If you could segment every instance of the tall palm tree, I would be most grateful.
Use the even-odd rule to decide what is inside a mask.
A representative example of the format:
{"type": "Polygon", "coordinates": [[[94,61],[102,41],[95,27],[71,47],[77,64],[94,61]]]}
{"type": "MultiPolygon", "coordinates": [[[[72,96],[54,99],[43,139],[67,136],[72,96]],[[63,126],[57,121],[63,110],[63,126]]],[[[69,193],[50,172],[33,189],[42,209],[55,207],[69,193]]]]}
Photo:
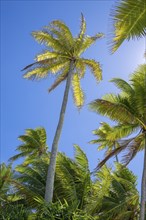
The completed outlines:
{"type": "Polygon", "coordinates": [[[56,76],[56,80],[49,90],[49,92],[55,88],[62,82],[66,80],[66,85],[62,104],[60,114],[59,120],[53,142],[52,146],[50,162],[47,175],[45,197],[45,201],[51,202],[53,197],[53,189],[55,172],[57,149],[58,151],[58,144],[63,124],[66,107],[68,98],[69,90],[72,81],[73,94],[75,103],[78,108],[82,107],[84,100],[84,94],[80,86],[80,79],[83,78],[87,67],[89,67],[97,81],[101,80],[102,77],[100,64],[94,60],[85,59],[80,55],[97,40],[104,35],[100,33],[93,36],[92,37],[85,35],[86,27],[86,23],[82,14],[81,17],[81,25],[80,32],[77,37],[73,37],[69,29],[66,24],[59,20],[55,20],[51,22],[49,26],[45,27],[42,31],[32,32],[33,37],[40,43],[46,45],[46,50],[42,53],[36,56],[36,62],[29,65],[23,69],[28,71],[24,74],[24,78],[29,79],[39,79],[46,78],[48,75],[50,73],[56,76]]]}
{"type": "Polygon", "coordinates": [[[23,165],[29,165],[33,159],[44,156],[47,152],[48,147],[46,142],[47,140],[46,134],[46,130],[42,127],[39,127],[35,129],[26,129],[24,135],[21,135],[17,138],[23,143],[17,147],[16,150],[20,152],[20,153],[13,156],[8,160],[12,162],[20,158],[25,158],[23,165]]]}
{"type": "Polygon", "coordinates": [[[114,30],[112,33],[113,36],[114,34],[112,41],[112,52],[115,52],[123,42],[123,41],[127,39],[128,40],[136,38],[138,39],[146,36],[146,16],[145,18],[146,12],[146,4],[145,0],[139,0],[135,1],[131,0],[122,0],[117,2],[115,6],[112,11],[111,16],[114,26],[114,30]]]}
{"type": "Polygon", "coordinates": [[[135,134],[135,136],[126,140],[122,140],[120,146],[112,151],[106,156],[104,160],[99,163],[98,167],[100,167],[110,158],[114,155],[123,151],[127,151],[124,156],[123,163],[127,165],[135,156],[139,151],[144,150],[144,163],[142,179],[141,190],[141,203],[140,216],[140,220],[144,220],[145,216],[145,212],[146,190],[146,88],[145,84],[146,74],[146,65],[144,64],[139,66],[137,70],[131,75],[130,79],[131,83],[129,84],[125,81],[121,79],[116,78],[112,80],[116,85],[122,92],[117,95],[111,94],[107,95],[102,99],[98,99],[94,101],[90,104],[91,109],[101,114],[109,117],[109,118],[118,122],[121,124],[126,125],[127,128],[126,135],[135,134]],[[137,134],[134,133],[137,131],[137,134]]]}

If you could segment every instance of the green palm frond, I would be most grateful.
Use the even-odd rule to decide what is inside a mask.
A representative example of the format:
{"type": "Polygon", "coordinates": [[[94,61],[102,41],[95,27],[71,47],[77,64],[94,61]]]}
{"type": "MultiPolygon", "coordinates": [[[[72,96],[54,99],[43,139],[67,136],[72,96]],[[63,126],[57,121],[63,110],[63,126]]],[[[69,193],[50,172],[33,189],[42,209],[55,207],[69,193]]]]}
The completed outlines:
{"type": "Polygon", "coordinates": [[[117,86],[117,89],[118,87],[121,91],[122,89],[122,91],[124,94],[124,95],[128,94],[129,95],[133,95],[134,92],[133,89],[130,84],[125,81],[125,80],[118,78],[114,78],[111,80],[109,81],[112,82],[117,86]]]}
{"type": "Polygon", "coordinates": [[[115,52],[123,42],[123,41],[127,39],[127,40],[135,38],[145,37],[146,35],[146,23],[145,19],[146,9],[146,5],[145,0],[140,0],[136,1],[130,0],[121,0],[121,1],[117,3],[114,9],[111,14],[114,24],[114,35],[112,43],[112,52],[115,52]]]}
{"type": "Polygon", "coordinates": [[[81,170],[87,173],[90,173],[89,169],[89,165],[88,160],[86,155],[83,151],[78,145],[74,145],[75,151],[75,161],[81,170]]]}
{"type": "Polygon", "coordinates": [[[81,108],[83,106],[84,100],[84,94],[82,90],[80,85],[80,81],[79,77],[77,73],[76,74],[74,73],[72,77],[72,82],[73,94],[75,105],[79,108],[81,108]]]}
{"type": "Polygon", "coordinates": [[[132,121],[134,121],[135,117],[134,119],[133,113],[132,115],[126,107],[121,103],[112,103],[112,102],[101,99],[98,99],[90,103],[90,109],[103,115],[106,116],[110,117],[113,120],[124,123],[128,123],[132,121]]]}
{"type": "Polygon", "coordinates": [[[91,69],[91,73],[92,72],[94,76],[98,83],[102,78],[102,71],[99,63],[98,63],[94,60],[83,59],[84,64],[89,68],[91,69]]]}
{"type": "Polygon", "coordinates": [[[43,127],[39,127],[35,129],[26,129],[24,135],[21,135],[17,138],[23,143],[17,147],[16,150],[20,152],[9,159],[9,161],[14,161],[22,157],[25,157],[25,165],[27,164],[28,165],[26,162],[27,160],[27,162],[33,158],[35,158],[38,156],[43,157],[44,154],[45,156],[47,152],[47,148],[48,148],[46,143],[47,139],[46,131],[43,127]]]}
{"type": "Polygon", "coordinates": [[[62,202],[64,199],[64,198],[69,202],[77,203],[78,199],[77,198],[76,186],[74,177],[73,172],[74,174],[74,169],[75,165],[73,161],[65,156],[64,154],[59,153],[57,158],[56,169],[55,187],[55,194],[57,194],[57,196],[62,202]]]}
{"type": "MultiPolygon", "coordinates": [[[[111,171],[110,174],[110,184],[106,193],[102,196],[100,208],[98,212],[101,220],[112,220],[114,219],[119,220],[123,220],[123,215],[126,220],[130,219],[136,220],[138,216],[139,203],[139,199],[138,192],[136,188],[136,178],[132,172],[128,170],[129,169],[125,167],[118,163],[116,163],[115,172],[111,171]]],[[[101,172],[100,170],[97,174],[97,177],[99,172],[101,172]]]]}

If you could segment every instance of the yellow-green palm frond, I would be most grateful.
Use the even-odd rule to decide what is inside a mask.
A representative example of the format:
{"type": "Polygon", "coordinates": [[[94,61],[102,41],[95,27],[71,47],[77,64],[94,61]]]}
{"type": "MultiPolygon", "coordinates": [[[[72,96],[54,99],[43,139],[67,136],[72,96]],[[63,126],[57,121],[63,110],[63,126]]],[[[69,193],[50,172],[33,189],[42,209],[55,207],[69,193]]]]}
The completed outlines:
{"type": "Polygon", "coordinates": [[[83,78],[85,74],[86,68],[86,66],[82,60],[83,59],[77,59],[76,64],[76,72],[78,72],[80,78],[83,78]]]}
{"type": "Polygon", "coordinates": [[[39,62],[40,61],[47,60],[51,58],[57,58],[60,54],[53,51],[49,52],[51,51],[46,51],[42,53],[37,55],[35,59],[37,59],[35,60],[39,62]]]}
{"type": "Polygon", "coordinates": [[[146,35],[146,16],[145,18],[146,10],[146,4],[145,0],[140,0],[136,1],[130,0],[121,0],[121,1],[117,3],[114,9],[111,14],[114,24],[114,35],[112,43],[112,52],[115,52],[123,42],[123,41],[127,39],[128,40],[132,38],[136,38],[145,37],[146,35]]]}
{"type": "Polygon", "coordinates": [[[102,71],[101,67],[99,63],[92,59],[93,60],[86,59],[82,59],[84,63],[87,67],[91,69],[91,73],[92,72],[94,76],[98,83],[101,79],[102,81],[102,71]]]}
{"type": "Polygon", "coordinates": [[[65,40],[64,43],[68,45],[69,46],[73,46],[73,38],[72,34],[70,30],[65,23],[59,20],[55,20],[53,21],[52,21],[48,27],[51,32],[52,33],[56,34],[56,35],[60,40],[60,37],[63,41],[63,39],[65,40]],[[65,42],[66,40],[66,43],[65,42]]]}
{"type": "Polygon", "coordinates": [[[30,71],[26,72],[23,76],[25,79],[38,80],[41,78],[42,79],[47,77],[48,75],[48,68],[41,67],[37,67],[39,68],[36,68],[30,71]]]}
{"type": "MultiPolygon", "coordinates": [[[[51,62],[53,63],[49,65],[49,64],[47,66],[47,61],[45,66],[38,67],[31,70],[27,70],[29,71],[27,72],[23,75],[24,78],[29,79],[33,79],[37,80],[42,79],[47,77],[49,73],[50,72],[54,74],[55,74],[62,70],[67,63],[69,61],[61,60],[63,61],[51,62]]],[[[48,62],[49,63],[49,59],[48,62]]]]}
{"type": "Polygon", "coordinates": [[[81,14],[81,19],[80,32],[78,36],[78,39],[82,41],[83,38],[85,34],[86,30],[86,24],[85,19],[82,13],[81,14]]]}
{"type": "Polygon", "coordinates": [[[74,38],[74,48],[75,46],[74,51],[78,50],[76,51],[78,51],[84,41],[84,38],[86,30],[86,24],[85,19],[82,13],[81,14],[81,19],[80,32],[76,38],[74,38]]]}
{"type": "MultiPolygon", "coordinates": [[[[77,47],[76,45],[75,50],[75,54],[77,54],[79,56],[87,49],[93,44],[97,41],[95,40],[97,40],[103,37],[104,35],[105,34],[99,33],[94,36],[85,36],[83,41],[80,45],[80,46],[77,47]]],[[[76,41],[75,42],[76,44],[76,41]]]]}
{"type": "Polygon", "coordinates": [[[58,76],[54,83],[53,84],[49,89],[48,91],[50,92],[54,89],[62,82],[66,79],[69,71],[69,65],[67,65],[64,69],[64,71],[59,75],[58,76]]]}
{"type": "Polygon", "coordinates": [[[37,32],[32,32],[33,37],[41,44],[45,44],[47,47],[51,47],[54,51],[55,48],[55,51],[61,52],[65,52],[65,50],[63,44],[58,40],[60,39],[55,38],[50,34],[46,31],[35,31],[37,32]]]}
{"type": "Polygon", "coordinates": [[[84,100],[84,94],[82,90],[80,85],[80,81],[79,77],[77,73],[74,73],[72,77],[72,82],[73,94],[75,105],[79,108],[81,108],[83,106],[84,100]]]}

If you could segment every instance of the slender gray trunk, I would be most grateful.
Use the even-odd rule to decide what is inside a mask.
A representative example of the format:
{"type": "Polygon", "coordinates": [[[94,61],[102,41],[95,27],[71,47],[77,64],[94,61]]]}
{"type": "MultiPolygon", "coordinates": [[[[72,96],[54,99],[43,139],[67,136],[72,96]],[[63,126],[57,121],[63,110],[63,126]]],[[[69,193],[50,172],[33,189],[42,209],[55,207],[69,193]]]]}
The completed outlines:
{"type": "Polygon", "coordinates": [[[146,210],[145,211],[146,207],[145,209],[146,205],[146,133],[145,135],[145,141],[144,139],[145,143],[144,154],[144,159],[143,172],[142,176],[141,191],[141,196],[140,211],[140,216],[139,220],[145,220],[146,210]]]}
{"type": "Polygon", "coordinates": [[[66,87],[65,88],[63,100],[61,108],[60,115],[57,128],[56,131],[53,142],[52,147],[50,159],[50,163],[48,168],[46,184],[45,195],[45,201],[49,203],[52,202],[53,196],[54,184],[55,170],[56,164],[56,160],[58,148],[58,144],[60,137],[64,120],[64,117],[66,109],[68,99],[70,84],[71,84],[71,80],[72,72],[74,67],[74,63],[75,62],[71,61],[70,68],[67,79],[66,83],[66,87]]]}

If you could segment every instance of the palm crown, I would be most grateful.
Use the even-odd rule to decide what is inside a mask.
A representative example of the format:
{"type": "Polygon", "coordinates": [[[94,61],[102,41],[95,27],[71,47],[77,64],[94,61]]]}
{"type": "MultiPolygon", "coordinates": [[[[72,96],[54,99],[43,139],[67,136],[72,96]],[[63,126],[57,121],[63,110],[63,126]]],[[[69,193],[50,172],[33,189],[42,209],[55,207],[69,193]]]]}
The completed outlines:
{"type": "Polygon", "coordinates": [[[43,127],[39,127],[35,129],[26,129],[26,133],[23,135],[21,135],[17,138],[23,143],[17,147],[16,150],[20,152],[14,156],[13,156],[8,160],[13,161],[14,161],[20,158],[25,157],[24,164],[27,165],[31,162],[30,161],[39,156],[40,157],[47,153],[47,151],[48,147],[46,142],[47,140],[46,131],[43,127]]]}
{"type": "Polygon", "coordinates": [[[47,49],[40,54],[36,56],[36,62],[27,66],[23,69],[28,71],[24,74],[24,78],[31,79],[41,79],[47,77],[49,73],[55,75],[56,79],[53,85],[49,88],[49,92],[55,88],[62,82],[67,79],[70,68],[71,60],[74,64],[74,70],[72,76],[72,84],[74,100],[77,107],[82,107],[84,100],[84,94],[80,86],[80,79],[83,78],[86,70],[86,66],[90,68],[97,81],[101,80],[102,76],[101,75],[101,68],[99,63],[94,60],[86,59],[80,57],[83,52],[95,42],[95,41],[104,35],[100,33],[93,36],[89,36],[85,35],[86,27],[86,23],[82,14],[81,17],[81,25],[80,32],[77,37],[73,37],[69,28],[63,22],[59,20],[55,20],[51,22],[49,26],[47,26],[41,31],[32,32],[33,37],[40,43],[46,45],[47,49]]]}
{"type": "Polygon", "coordinates": [[[130,79],[131,85],[125,81],[121,79],[116,78],[112,80],[121,91],[121,93],[117,95],[111,94],[106,95],[103,99],[98,99],[94,101],[90,104],[91,109],[100,113],[103,115],[107,116],[113,120],[117,121],[119,124],[117,132],[119,133],[119,137],[123,137],[132,134],[133,132],[137,132],[137,135],[135,137],[124,140],[119,141],[119,147],[110,152],[107,156],[99,165],[103,165],[107,160],[115,154],[119,153],[126,149],[127,151],[124,157],[123,161],[126,165],[133,159],[137,152],[144,149],[144,138],[146,130],[146,105],[145,107],[146,99],[145,74],[146,65],[140,65],[138,69],[132,74],[130,79]]]}

